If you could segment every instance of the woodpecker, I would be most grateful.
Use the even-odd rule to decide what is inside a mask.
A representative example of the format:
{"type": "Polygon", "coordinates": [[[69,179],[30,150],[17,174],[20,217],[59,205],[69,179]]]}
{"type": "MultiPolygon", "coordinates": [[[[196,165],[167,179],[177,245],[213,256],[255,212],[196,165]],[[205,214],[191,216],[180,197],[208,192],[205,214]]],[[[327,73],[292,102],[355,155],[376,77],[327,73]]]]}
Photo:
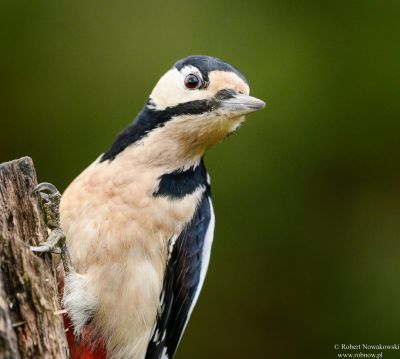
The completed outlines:
{"type": "Polygon", "coordinates": [[[236,68],[217,58],[206,56],[191,56],[177,62],[162,76],[152,91],[142,110],[131,124],[119,134],[109,149],[98,158],[72,182],[61,197],[55,187],[49,184],[40,184],[36,190],[45,201],[45,205],[52,231],[47,241],[32,248],[35,252],[49,251],[61,254],[64,267],[61,271],[63,296],[62,303],[66,311],[65,321],[71,359],[172,359],[200,293],[208,267],[215,223],[210,190],[210,180],[203,161],[205,151],[235,131],[243,121],[246,114],[262,109],[266,103],[249,95],[248,81],[236,68]]]}

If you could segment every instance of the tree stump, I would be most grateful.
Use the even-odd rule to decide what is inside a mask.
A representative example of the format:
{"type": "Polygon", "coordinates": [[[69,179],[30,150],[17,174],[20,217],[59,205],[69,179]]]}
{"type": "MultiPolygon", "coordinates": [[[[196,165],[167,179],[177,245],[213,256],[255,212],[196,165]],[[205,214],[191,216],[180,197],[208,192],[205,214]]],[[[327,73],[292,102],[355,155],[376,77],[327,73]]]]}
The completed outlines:
{"type": "Polygon", "coordinates": [[[31,192],[37,184],[36,174],[31,158],[25,157],[17,160],[0,164],[0,359],[23,359],[27,358],[38,359],[68,359],[68,352],[57,290],[56,271],[49,253],[39,256],[31,252],[29,245],[36,245],[47,237],[47,231],[41,206],[38,196],[31,197],[31,192]]]}

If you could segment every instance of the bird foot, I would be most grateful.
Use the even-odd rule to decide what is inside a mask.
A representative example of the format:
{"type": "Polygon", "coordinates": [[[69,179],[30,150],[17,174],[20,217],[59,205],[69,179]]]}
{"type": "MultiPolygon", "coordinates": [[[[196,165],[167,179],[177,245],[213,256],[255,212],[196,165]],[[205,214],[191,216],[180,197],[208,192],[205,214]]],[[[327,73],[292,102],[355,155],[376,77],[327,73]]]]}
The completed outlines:
{"type": "Polygon", "coordinates": [[[60,218],[59,209],[61,197],[61,194],[53,184],[44,182],[36,186],[32,192],[32,195],[39,194],[40,198],[41,198],[44,209],[46,216],[46,220],[48,228],[53,229],[60,227],[60,218]]]}
{"type": "Polygon", "coordinates": [[[40,253],[47,252],[60,254],[64,267],[65,272],[69,272],[73,270],[72,262],[65,241],[66,237],[60,225],[60,214],[59,210],[61,197],[60,193],[54,185],[50,183],[44,182],[36,186],[31,195],[38,194],[41,198],[45,213],[48,227],[51,231],[46,241],[41,243],[37,246],[31,246],[31,251],[40,253]]]}

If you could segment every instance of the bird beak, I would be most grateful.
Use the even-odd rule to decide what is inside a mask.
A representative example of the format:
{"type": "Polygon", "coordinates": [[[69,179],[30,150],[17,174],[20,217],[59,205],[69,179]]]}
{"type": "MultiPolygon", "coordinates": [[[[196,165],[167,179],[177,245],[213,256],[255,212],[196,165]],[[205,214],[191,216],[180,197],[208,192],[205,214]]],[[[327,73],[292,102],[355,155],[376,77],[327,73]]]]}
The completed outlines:
{"type": "Polygon", "coordinates": [[[219,101],[219,108],[233,115],[242,115],[260,110],[266,106],[265,102],[257,98],[247,95],[237,93],[232,97],[227,99],[223,99],[219,101]]]}

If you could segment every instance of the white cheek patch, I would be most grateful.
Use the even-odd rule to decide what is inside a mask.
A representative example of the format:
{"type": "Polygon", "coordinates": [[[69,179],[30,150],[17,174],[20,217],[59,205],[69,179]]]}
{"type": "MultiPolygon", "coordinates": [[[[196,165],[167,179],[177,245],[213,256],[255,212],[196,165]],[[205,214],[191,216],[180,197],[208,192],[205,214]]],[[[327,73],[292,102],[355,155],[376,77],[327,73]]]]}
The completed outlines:
{"type": "MultiPolygon", "coordinates": [[[[208,92],[200,89],[194,90],[187,90],[184,85],[184,80],[187,74],[191,73],[191,70],[192,66],[188,66],[183,69],[188,72],[181,72],[175,68],[171,69],[163,76],[161,78],[153,90],[150,96],[152,103],[153,109],[158,110],[163,110],[168,107],[173,107],[186,102],[208,99],[211,97],[208,92]]],[[[193,72],[197,74],[198,70],[193,72]]]]}
{"type": "Polygon", "coordinates": [[[163,76],[161,78],[151,93],[150,98],[152,101],[152,108],[158,110],[163,110],[168,107],[173,107],[179,104],[192,101],[208,99],[211,97],[209,92],[200,89],[194,90],[189,90],[185,88],[184,83],[185,76],[190,73],[189,66],[185,68],[189,71],[187,74],[182,73],[175,68],[171,69],[163,76]]]}
{"type": "Polygon", "coordinates": [[[207,88],[203,88],[192,90],[186,88],[184,84],[184,80],[187,75],[193,73],[202,78],[200,71],[195,67],[189,65],[180,70],[174,68],[165,73],[158,82],[150,95],[151,103],[151,108],[155,110],[163,110],[168,107],[173,107],[186,102],[211,99],[215,94],[224,89],[230,89],[248,95],[249,93],[249,87],[235,72],[219,71],[211,71],[208,76],[209,80],[207,88]]]}
{"type": "Polygon", "coordinates": [[[168,102],[169,94],[171,91],[173,96],[179,95],[176,93],[178,89],[179,91],[179,86],[177,86],[178,82],[178,74],[172,69],[162,76],[150,94],[150,98],[155,109],[160,110],[168,106],[167,104],[168,102]]]}

